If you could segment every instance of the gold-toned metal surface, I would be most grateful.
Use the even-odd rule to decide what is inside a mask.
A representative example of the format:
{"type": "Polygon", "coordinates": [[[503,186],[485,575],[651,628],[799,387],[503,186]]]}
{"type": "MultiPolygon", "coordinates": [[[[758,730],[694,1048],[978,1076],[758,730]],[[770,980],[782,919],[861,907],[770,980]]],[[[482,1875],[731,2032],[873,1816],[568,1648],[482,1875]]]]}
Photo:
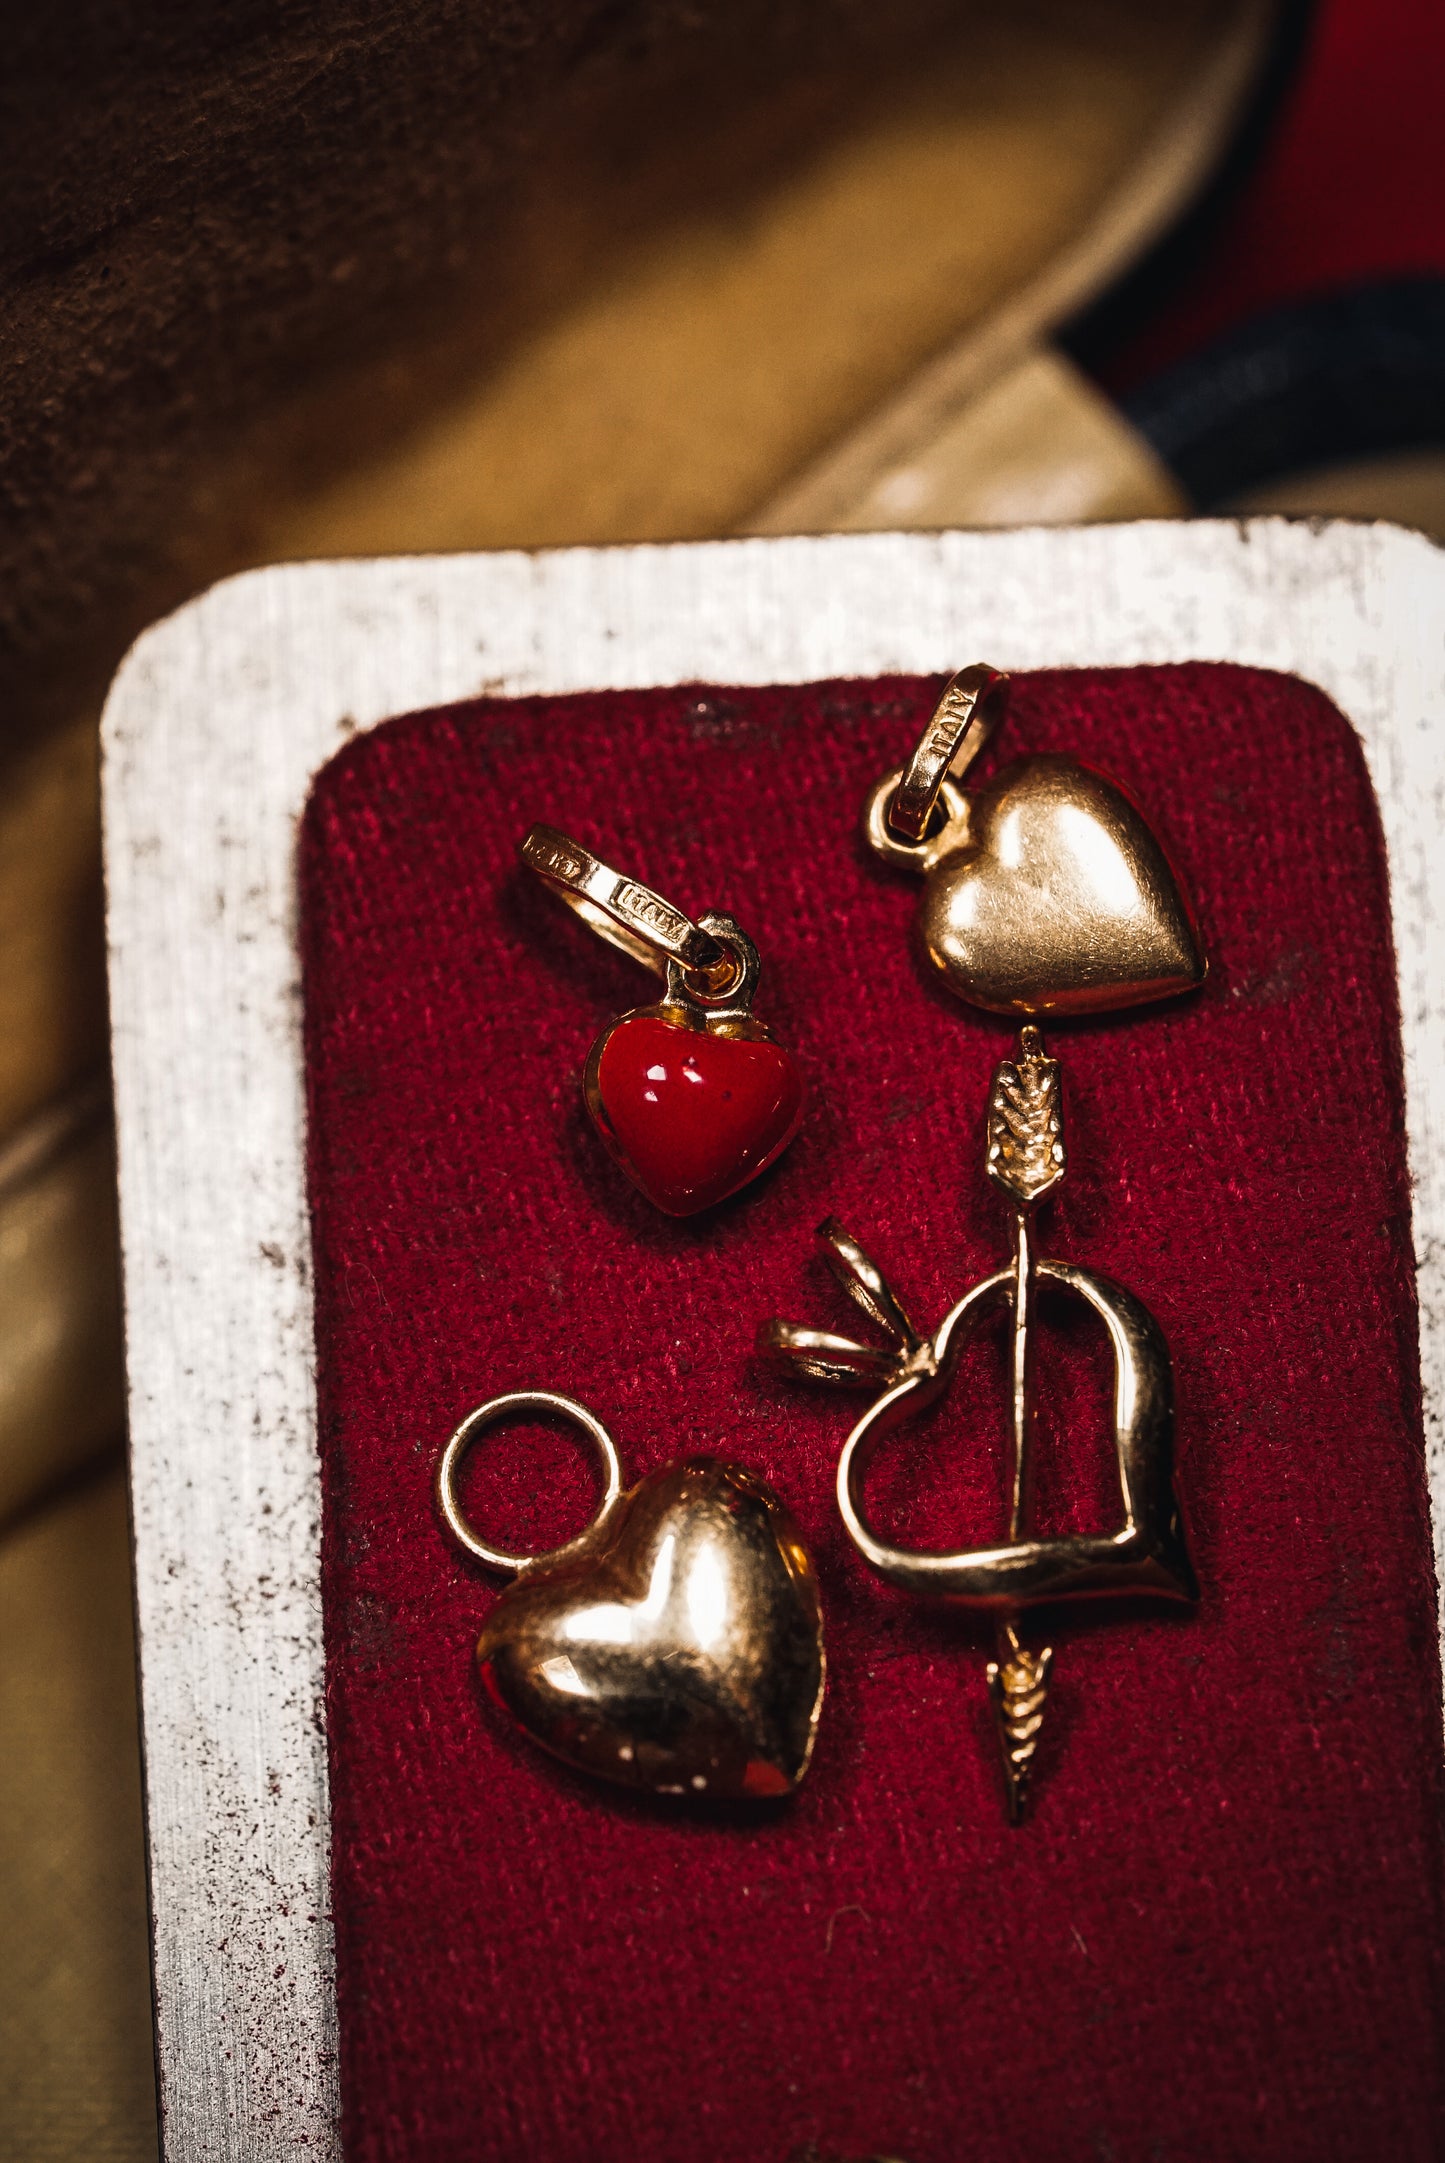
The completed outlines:
{"type": "Polygon", "coordinates": [[[490,1400],[463,1420],[441,1455],[436,1476],[437,1505],[450,1532],[470,1555],[515,1577],[494,1606],[477,1641],[476,1660],[485,1689],[540,1745],[579,1770],[658,1795],[737,1800],[776,1798],[792,1792],[808,1769],[821,1710],[825,1677],[821,1608],[815,1570],[790,1513],[767,1484],[746,1470],[705,1455],[667,1466],[622,1493],[616,1448],[603,1424],[576,1401],[548,1392],[520,1392],[490,1400]],[[557,1417],[579,1425],[597,1448],[606,1472],[605,1494],[589,1527],[564,1546],[531,1558],[500,1551],[475,1533],[456,1499],[460,1463],[479,1436],[498,1421],[530,1414],[557,1417]]]}
{"type": "Polygon", "coordinates": [[[987,1680],[1001,1756],[1009,1821],[1017,1825],[1022,1819],[1044,1708],[1054,1648],[1048,1647],[1033,1655],[1022,1647],[1013,1623],[1000,1625],[999,1658],[988,1665],[987,1680]]]}
{"type": "MultiPolygon", "coordinates": [[[[1066,1169],[1060,1064],[1045,1055],[1038,1029],[1030,1024],[1021,1031],[1017,1059],[1001,1061],[994,1072],[987,1117],[986,1171],[1015,1207],[1015,1241],[1010,1356],[1009,1538],[1022,1540],[1029,1504],[1035,1417],[1034,1367],[1036,1272],[1031,1233],[1033,1209],[1062,1181],[1066,1169]]],[[[1021,1645],[1014,1617],[1004,1614],[997,1624],[998,1656],[987,1671],[1011,1823],[1021,1821],[1046,1699],[1053,1648],[1032,1655],[1021,1645]]]]}
{"type": "Polygon", "coordinates": [[[1061,1071],[1058,1061],[1044,1055],[1039,1030],[1030,1025],[1021,1030],[1018,1061],[1001,1061],[995,1070],[987,1115],[986,1169],[990,1178],[1023,1209],[1032,1209],[1062,1181],[1066,1168],[1062,1110],[1061,1071]]]}
{"type": "Polygon", "coordinates": [[[929,724],[899,782],[888,808],[888,823],[898,833],[916,842],[925,838],[945,777],[960,781],[1007,710],[1009,678],[985,664],[975,664],[957,672],[944,690],[929,724]]]}
{"type": "Polygon", "coordinates": [[[732,991],[737,981],[735,963],[702,924],[694,922],[650,888],[608,867],[578,842],[545,824],[536,824],[525,835],[520,851],[523,862],[598,934],[651,969],[662,972],[673,962],[686,971],[692,987],[705,994],[732,991]]]}
{"type": "Polygon", "coordinates": [[[615,1030],[632,1021],[656,1017],[680,1029],[735,1039],[772,1042],[772,1032],[751,1010],[761,970],[757,948],[729,914],[710,910],[699,917],[696,928],[712,939],[726,960],[728,975],[726,988],[713,993],[697,990],[692,972],[675,959],[666,963],[666,987],[662,1000],[629,1010],[608,1025],[592,1045],[583,1077],[584,1095],[593,1119],[606,1140],[610,1133],[599,1087],[599,1067],[608,1042],[615,1030]]]}
{"type": "Polygon", "coordinates": [[[604,1532],[623,1492],[620,1462],[611,1434],[589,1410],[576,1401],[551,1391],[516,1391],[493,1398],[469,1413],[449,1438],[438,1463],[435,1479],[435,1498],[447,1528],[459,1545],[489,1568],[513,1574],[548,1569],[590,1551],[590,1544],[604,1532]],[[461,1465],[485,1432],[496,1425],[529,1415],[556,1419],[579,1428],[589,1438],[600,1460],[604,1477],[603,1494],[591,1521],[572,1541],[533,1556],[507,1551],[481,1539],[460,1505],[457,1486],[461,1465]]]}
{"type": "Polygon", "coordinates": [[[1035,1253],[1033,1212],[1065,1175],[1059,1065],[1046,1055],[1037,1028],[1024,1028],[1015,1059],[999,1063],[989,1098],[987,1172],[1014,1205],[1014,1253],[1008,1266],[969,1288],[930,1338],[920,1340],[879,1271],[833,1219],[818,1230],[829,1263],[849,1294],[892,1341],[888,1351],[774,1319],[760,1331],[760,1348],[789,1370],[829,1383],[873,1386],[881,1391],[844,1443],[837,1474],[837,1502],[849,1537],[870,1568],[904,1590],[994,1614],[1000,1650],[989,1677],[1001,1747],[1010,1817],[1020,1818],[1045,1702],[1053,1648],[1029,1654],[1018,1639],[1019,1617],[1041,1604],[1133,1594],[1191,1603],[1198,1595],[1174,1479],[1172,1368],[1162,1331],[1140,1301],[1109,1278],[1035,1253]],[[962,1348],[983,1321],[1005,1309],[1010,1313],[1011,1411],[1008,1538],[995,1546],[950,1553],[919,1552],[884,1541],[868,1524],[861,1489],[868,1462],[883,1438],[939,1399],[950,1385],[962,1348]],[[1115,1371],[1113,1413],[1122,1520],[1113,1531],[1036,1538],[1027,1534],[1034,1414],[1035,1293],[1042,1283],[1080,1299],[1101,1318],[1110,1339],[1115,1371]]]}
{"type": "Polygon", "coordinates": [[[1207,965],[1196,922],[1176,871],[1141,808],[1117,782],[1064,753],[1037,753],[1015,760],[970,795],[957,783],[1007,702],[1007,678],[981,666],[955,677],[906,769],[883,776],[864,804],[864,831],[871,847],[884,860],[924,875],[918,927],[924,949],[955,993],[986,1010],[1020,1016],[1106,1011],[1168,998],[1202,983],[1207,965]],[[958,698],[953,691],[967,679],[971,688],[958,698]]]}

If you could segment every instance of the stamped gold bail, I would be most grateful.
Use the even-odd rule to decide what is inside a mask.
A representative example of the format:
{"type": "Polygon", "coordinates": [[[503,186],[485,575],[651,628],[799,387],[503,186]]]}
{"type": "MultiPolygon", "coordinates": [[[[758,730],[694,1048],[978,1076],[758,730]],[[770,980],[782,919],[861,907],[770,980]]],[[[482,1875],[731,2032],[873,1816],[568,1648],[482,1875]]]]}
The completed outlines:
{"type": "Polygon", "coordinates": [[[945,779],[960,781],[1006,714],[1009,696],[1009,676],[985,664],[975,664],[958,671],[949,682],[907,767],[902,770],[887,806],[887,824],[896,833],[918,843],[926,837],[945,779]]]}
{"type": "Polygon", "coordinates": [[[574,839],[549,825],[534,824],[520,846],[521,861],[598,935],[657,973],[680,969],[685,987],[696,996],[713,997],[732,991],[743,976],[743,962],[701,922],[696,922],[642,882],[612,869],[574,839]]]}

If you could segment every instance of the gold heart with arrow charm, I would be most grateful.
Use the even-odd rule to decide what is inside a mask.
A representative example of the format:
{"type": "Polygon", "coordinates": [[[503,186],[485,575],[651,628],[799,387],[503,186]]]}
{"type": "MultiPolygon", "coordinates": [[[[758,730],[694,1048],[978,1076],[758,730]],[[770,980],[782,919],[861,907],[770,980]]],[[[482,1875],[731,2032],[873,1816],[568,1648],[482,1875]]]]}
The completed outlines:
{"type": "Polygon", "coordinates": [[[950,681],[907,767],[883,776],[864,804],[864,830],[870,846],[883,860],[924,875],[918,926],[924,950],[958,996],[989,1011],[1022,1016],[1104,1011],[1168,998],[1202,983],[1207,967],[1194,916],[1170,859],[1140,807],[1120,784],[1066,753],[1033,754],[1013,761],[972,795],[958,785],[1007,709],[1008,677],[984,664],[962,670],[950,681]]]}
{"type": "Polygon", "coordinates": [[[870,1569],[904,1590],[996,1616],[999,1654],[988,1672],[1012,1821],[1021,1818],[1045,1704],[1053,1650],[1028,1651],[1018,1633],[1021,1614],[1037,1605],[1128,1595],[1192,1603],[1198,1595],[1174,1479],[1172,1370],[1167,1345],[1156,1321],[1134,1295],[1098,1273],[1036,1255],[1033,1212],[1065,1176],[1059,1064],[1045,1055],[1037,1028],[1023,1029],[1017,1056],[996,1068],[989,1105],[986,1171],[1014,1206],[1014,1252],[1009,1264],[965,1291],[930,1337],[920,1337],[884,1277],[857,1243],[831,1218],[818,1229],[826,1257],[848,1294],[892,1341],[888,1350],[775,1319],[760,1331],[759,1348],[784,1367],[821,1382],[875,1387],[880,1393],[846,1438],[837,1472],[837,1502],[849,1537],[870,1569]],[[951,1553],[912,1551],[881,1539],[867,1523],[862,1478],[878,1442],[947,1392],[963,1345],[987,1317],[1009,1311],[1012,1421],[1007,1537],[986,1547],[951,1553]],[[1114,1363],[1114,1436],[1120,1495],[1119,1522],[1097,1533],[1036,1538],[1026,1534],[1035,1408],[1034,1353],[1038,1285],[1048,1284],[1090,1306],[1108,1332],[1114,1363]]]}

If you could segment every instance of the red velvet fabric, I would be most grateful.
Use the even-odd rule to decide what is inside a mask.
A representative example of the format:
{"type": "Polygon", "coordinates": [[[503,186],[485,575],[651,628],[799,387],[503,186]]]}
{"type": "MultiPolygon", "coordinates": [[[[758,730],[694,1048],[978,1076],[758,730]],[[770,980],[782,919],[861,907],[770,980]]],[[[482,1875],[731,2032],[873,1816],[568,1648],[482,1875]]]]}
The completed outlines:
{"type": "MultiPolygon", "coordinates": [[[[1381,838],[1358,744],[1323,695],[1289,678],[1204,666],[1026,676],[990,758],[1068,747],[1116,772],[1153,811],[1197,897],[1213,969],[1192,1001],[1049,1032],[1065,1063],[1071,1170],[1040,1244],[1124,1281],[1161,1319],[1176,1359],[1180,1473],[1204,1595],[1197,1613],[1098,1608],[1031,1622],[1058,1649],[1030,1822],[1007,1828],[985,1699],[986,1631],[879,1585],[842,1536],[831,1478],[857,1400],[760,1372],[749,1343],[768,1314],[852,1327],[809,1238],[829,1210],[860,1235],[925,1324],[1006,1252],[1006,1214],[981,1173],[984,1096],[1010,1033],[930,980],[909,941],[916,885],[864,853],[856,818],[867,785],[911,745],[937,685],[903,679],[744,691],[703,688],[474,704],[398,720],[350,745],[319,778],[301,844],[339,2005],[348,2155],[422,2163],[730,2163],[885,2156],[913,2163],[1341,2163],[1434,2156],[1441,2131],[1441,1732],[1394,982],[1381,838]],[[633,1477],[683,1452],[715,1449],[763,1472],[793,1505],[822,1572],[831,1674],[816,1759],[799,1796],[751,1815],[650,1805],[575,1778],[507,1728],[475,1686],[470,1647],[494,1586],[445,1542],[429,1494],[440,1444],[476,1400],[521,1385],[575,1393],[611,1424],[633,1477]],[[578,1078],[594,1033],[654,987],[516,866],[516,843],[534,817],[562,826],[689,909],[729,908],[763,950],[759,1010],[797,1054],[810,1087],[804,1130],[770,1174],[703,1218],[667,1220],[611,1164],[582,1107],[578,1078]]],[[[1002,1525],[1002,1349],[985,1338],[945,1404],[878,1467],[878,1513],[928,1539],[978,1543],[1002,1525]]],[[[1043,1355],[1040,1521],[1086,1524],[1110,1508],[1107,1376],[1093,1331],[1066,1309],[1043,1355]]],[[[476,1469],[476,1515],[508,1543],[551,1543],[581,1521],[589,1475],[564,1438],[501,1434],[476,1469]]]]}

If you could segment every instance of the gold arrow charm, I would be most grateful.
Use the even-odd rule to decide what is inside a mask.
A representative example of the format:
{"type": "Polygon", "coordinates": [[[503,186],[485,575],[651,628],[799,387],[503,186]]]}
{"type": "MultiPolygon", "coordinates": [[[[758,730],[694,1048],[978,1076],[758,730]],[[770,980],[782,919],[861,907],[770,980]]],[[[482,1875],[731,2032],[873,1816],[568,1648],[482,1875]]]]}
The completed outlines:
{"type": "Polygon", "coordinates": [[[834,1219],[818,1228],[825,1256],[846,1291],[892,1342],[889,1351],[776,1320],[763,1327],[759,1347],[790,1370],[829,1383],[872,1386],[881,1392],[843,1444],[836,1489],[845,1528],[863,1558],[881,1577],[909,1591],[995,1615],[999,1654],[988,1670],[1011,1822],[1020,1822],[1044,1711],[1054,1649],[1026,1650],[1018,1630],[1028,1608],[1076,1599],[1129,1595],[1192,1602],[1198,1594],[1174,1482],[1172,1372],[1167,1346],[1156,1321],[1132,1294],[1098,1274],[1036,1255],[1033,1214],[1062,1179],[1066,1170],[1059,1063],[1046,1055],[1038,1029],[1030,1024],[1021,1033],[1017,1055],[995,1069],[987,1122],[986,1171],[1014,1208],[1014,1252],[1009,1265],[966,1291],[930,1339],[919,1337],[881,1272],[834,1219]],[[978,1325],[1002,1309],[1010,1310],[1011,1411],[1008,1533],[1004,1544],[946,1555],[900,1548],[879,1539],[866,1523],[861,1494],[862,1475],[878,1441],[946,1392],[962,1348],[978,1325]],[[1084,1301],[1105,1323],[1114,1357],[1114,1426],[1122,1515],[1115,1531],[1040,1538],[1027,1537],[1035,1398],[1033,1362],[1036,1287],[1042,1282],[1084,1301]]]}

